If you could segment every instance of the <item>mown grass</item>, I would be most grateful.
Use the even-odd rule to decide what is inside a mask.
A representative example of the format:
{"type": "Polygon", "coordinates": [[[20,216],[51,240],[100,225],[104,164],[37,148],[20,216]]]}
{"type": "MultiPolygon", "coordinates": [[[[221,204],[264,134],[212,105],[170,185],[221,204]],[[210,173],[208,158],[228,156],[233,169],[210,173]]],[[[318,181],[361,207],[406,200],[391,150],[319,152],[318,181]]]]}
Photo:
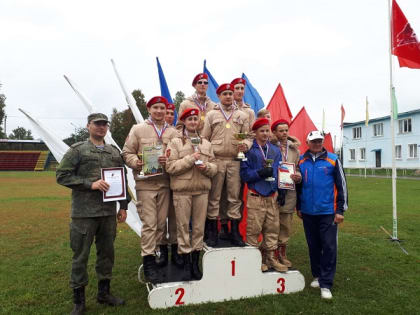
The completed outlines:
{"type": "MultiPolygon", "coordinates": [[[[116,243],[116,260],[111,290],[125,298],[128,305],[117,308],[109,308],[96,303],[95,251],[93,247],[89,263],[90,282],[87,289],[87,303],[89,314],[199,314],[203,313],[232,314],[395,314],[417,314],[420,306],[420,235],[418,231],[420,223],[420,182],[412,180],[398,180],[398,195],[399,237],[404,240],[401,245],[410,253],[406,256],[396,243],[390,242],[380,226],[392,231],[391,185],[389,179],[350,177],[349,182],[349,201],[350,207],[339,233],[339,252],[337,273],[333,290],[334,298],[331,302],[321,301],[318,290],[306,287],[302,292],[288,295],[277,295],[219,303],[215,303],[156,311],[151,310],[148,305],[146,287],[137,282],[137,269],[140,263],[139,238],[125,225],[119,225],[116,243]]],[[[69,313],[72,307],[71,292],[68,286],[71,252],[68,238],[69,226],[70,190],[56,185],[54,173],[7,172],[0,174],[0,314],[58,314],[69,313]]],[[[311,279],[306,245],[300,221],[296,218],[294,222],[294,235],[291,241],[289,255],[308,283],[311,279]]]]}

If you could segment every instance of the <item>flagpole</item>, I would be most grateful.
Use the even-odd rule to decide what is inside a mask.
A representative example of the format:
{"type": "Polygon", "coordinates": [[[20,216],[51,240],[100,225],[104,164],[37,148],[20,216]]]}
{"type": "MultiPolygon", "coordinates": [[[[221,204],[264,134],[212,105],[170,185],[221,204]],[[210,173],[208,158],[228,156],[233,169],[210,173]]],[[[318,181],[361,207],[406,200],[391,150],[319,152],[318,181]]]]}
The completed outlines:
{"type": "Polygon", "coordinates": [[[366,95],[366,119],[365,124],[366,128],[365,137],[366,135],[365,142],[365,158],[364,156],[365,163],[364,176],[366,180],[367,176],[367,155],[368,149],[367,151],[368,133],[368,98],[366,95]]]}
{"type": "Polygon", "coordinates": [[[392,241],[398,241],[397,226],[397,215],[396,192],[396,173],[395,152],[395,148],[394,115],[394,109],[392,99],[393,82],[392,63],[392,23],[391,19],[392,15],[391,0],[387,0],[388,2],[388,9],[389,31],[389,59],[390,81],[390,104],[391,110],[390,115],[391,137],[391,143],[392,149],[391,147],[392,159],[392,195],[393,217],[393,226],[392,241]]]}

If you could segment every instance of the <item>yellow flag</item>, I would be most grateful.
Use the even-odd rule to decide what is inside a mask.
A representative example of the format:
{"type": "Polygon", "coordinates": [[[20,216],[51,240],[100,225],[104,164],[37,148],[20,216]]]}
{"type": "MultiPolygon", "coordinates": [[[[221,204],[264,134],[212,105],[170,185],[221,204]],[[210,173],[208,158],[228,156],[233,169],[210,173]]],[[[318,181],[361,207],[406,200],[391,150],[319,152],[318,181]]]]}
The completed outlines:
{"type": "Polygon", "coordinates": [[[369,120],[369,116],[368,105],[369,105],[368,101],[368,97],[366,95],[366,116],[365,125],[368,126],[369,120]]]}

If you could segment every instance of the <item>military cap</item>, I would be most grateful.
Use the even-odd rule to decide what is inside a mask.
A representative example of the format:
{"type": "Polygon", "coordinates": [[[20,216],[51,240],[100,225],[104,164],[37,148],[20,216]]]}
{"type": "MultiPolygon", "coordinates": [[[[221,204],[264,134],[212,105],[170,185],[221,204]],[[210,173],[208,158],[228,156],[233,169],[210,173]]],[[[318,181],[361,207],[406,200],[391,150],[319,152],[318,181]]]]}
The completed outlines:
{"type": "Polygon", "coordinates": [[[174,104],[168,102],[167,107],[166,105],[167,110],[170,110],[175,111],[175,108],[174,104]]]}
{"type": "Polygon", "coordinates": [[[237,78],[233,80],[232,80],[231,84],[235,86],[237,84],[241,84],[246,85],[246,80],[242,78],[237,78]]]}
{"type": "Polygon", "coordinates": [[[182,121],[186,119],[186,118],[190,116],[197,115],[199,114],[199,110],[195,108],[188,108],[186,109],[185,109],[180,117],[180,121],[181,119],[182,121]]]}
{"type": "Polygon", "coordinates": [[[254,131],[265,125],[270,125],[270,123],[268,119],[266,118],[259,118],[253,123],[252,128],[253,132],[254,131]]]}
{"type": "Polygon", "coordinates": [[[276,120],[273,124],[272,123],[271,130],[274,131],[278,125],[283,124],[287,125],[289,128],[290,126],[289,122],[284,119],[278,119],[280,120],[276,120]]]}
{"type": "Polygon", "coordinates": [[[105,121],[109,123],[108,117],[104,114],[100,113],[93,113],[88,116],[88,123],[93,122],[101,121],[105,121]]]}

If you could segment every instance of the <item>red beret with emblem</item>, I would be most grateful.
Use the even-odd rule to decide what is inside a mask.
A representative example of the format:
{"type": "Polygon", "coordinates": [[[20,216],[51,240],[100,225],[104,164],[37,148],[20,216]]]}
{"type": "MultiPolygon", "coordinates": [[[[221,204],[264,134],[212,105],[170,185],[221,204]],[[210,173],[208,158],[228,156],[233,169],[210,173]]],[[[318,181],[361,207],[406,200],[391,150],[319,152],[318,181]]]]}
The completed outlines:
{"type": "Polygon", "coordinates": [[[231,84],[235,86],[237,84],[241,84],[246,85],[246,80],[242,78],[237,78],[233,80],[232,80],[231,84]]]}
{"type": "Polygon", "coordinates": [[[183,121],[184,120],[188,117],[196,115],[197,117],[199,114],[199,110],[195,108],[188,108],[184,110],[179,119],[183,121]]]}
{"type": "Polygon", "coordinates": [[[258,119],[254,122],[252,126],[252,130],[256,130],[265,125],[270,125],[270,123],[268,119],[266,118],[260,118],[258,119]]]}
{"type": "Polygon", "coordinates": [[[274,131],[278,125],[283,124],[287,125],[289,128],[290,126],[289,122],[284,119],[280,119],[276,121],[271,125],[271,130],[274,131]]]}
{"type": "Polygon", "coordinates": [[[234,90],[234,88],[232,84],[226,83],[225,84],[221,84],[217,89],[216,91],[217,95],[219,95],[224,91],[229,90],[233,92],[234,90]]]}
{"type": "Polygon", "coordinates": [[[208,79],[208,75],[205,73],[200,73],[196,75],[193,80],[192,85],[192,86],[196,86],[194,85],[201,79],[209,80],[208,79]]]}
{"type": "Polygon", "coordinates": [[[166,105],[167,110],[170,110],[175,111],[175,105],[171,103],[168,102],[167,107],[166,105]]]}
{"type": "Polygon", "coordinates": [[[155,96],[148,101],[146,105],[147,107],[148,108],[155,104],[159,103],[163,103],[166,107],[168,104],[168,102],[166,98],[162,96],[155,96]]]}

